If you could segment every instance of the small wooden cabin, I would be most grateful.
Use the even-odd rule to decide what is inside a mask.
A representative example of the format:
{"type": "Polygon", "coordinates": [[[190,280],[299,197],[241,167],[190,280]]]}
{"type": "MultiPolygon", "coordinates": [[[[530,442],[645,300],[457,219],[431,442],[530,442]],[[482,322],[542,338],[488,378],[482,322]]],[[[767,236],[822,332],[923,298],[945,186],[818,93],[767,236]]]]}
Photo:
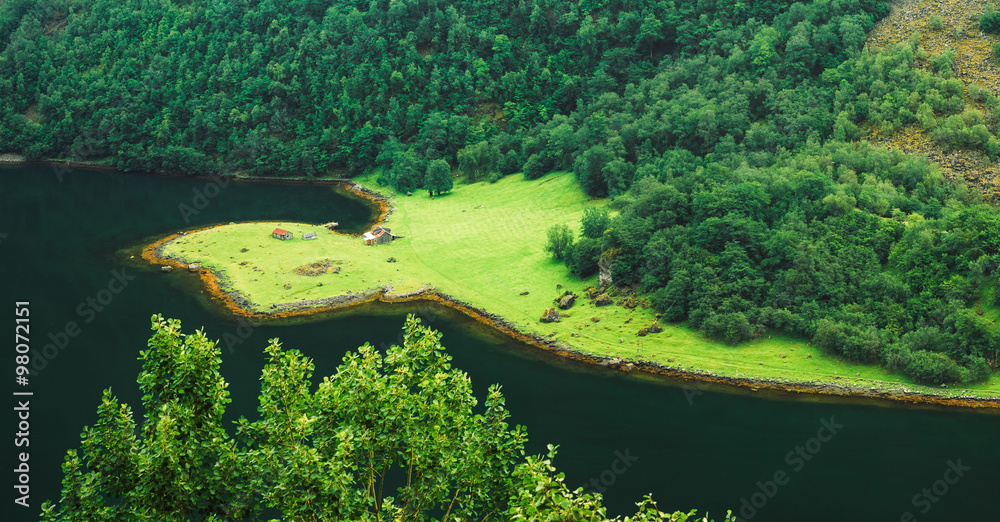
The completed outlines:
{"type": "Polygon", "coordinates": [[[288,240],[293,238],[292,233],[280,228],[275,228],[272,233],[272,237],[282,240],[288,240]]]}
{"type": "Polygon", "coordinates": [[[372,231],[364,233],[363,237],[366,245],[372,245],[387,244],[398,237],[390,233],[390,229],[379,226],[376,226],[372,231]]]}
{"type": "Polygon", "coordinates": [[[312,240],[317,239],[317,233],[315,232],[310,232],[303,234],[302,239],[305,240],[312,240]]]}

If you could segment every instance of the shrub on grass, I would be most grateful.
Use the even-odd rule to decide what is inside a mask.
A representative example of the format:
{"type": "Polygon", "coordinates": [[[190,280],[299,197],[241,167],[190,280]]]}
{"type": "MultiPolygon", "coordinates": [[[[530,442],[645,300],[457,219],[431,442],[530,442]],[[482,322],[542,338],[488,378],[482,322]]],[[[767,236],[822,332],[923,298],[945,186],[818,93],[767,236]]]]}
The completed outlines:
{"type": "Polygon", "coordinates": [[[566,224],[555,224],[547,230],[548,242],[545,247],[545,251],[550,252],[554,259],[561,261],[565,259],[567,254],[573,246],[573,233],[566,224]]]}
{"type": "Polygon", "coordinates": [[[601,253],[600,243],[596,240],[588,237],[583,237],[573,246],[567,249],[565,260],[566,265],[574,275],[581,278],[585,278],[597,272],[599,267],[598,263],[601,253]]]}
{"type": "Polygon", "coordinates": [[[910,360],[906,368],[906,374],[919,383],[936,385],[953,382],[958,382],[962,376],[961,369],[958,364],[943,354],[921,350],[912,353],[910,360]]]}
{"type": "Polygon", "coordinates": [[[750,324],[745,314],[741,312],[733,312],[721,314],[711,314],[707,316],[702,324],[701,329],[706,336],[712,339],[724,341],[731,345],[735,345],[753,338],[756,332],[754,326],[750,324]]]}

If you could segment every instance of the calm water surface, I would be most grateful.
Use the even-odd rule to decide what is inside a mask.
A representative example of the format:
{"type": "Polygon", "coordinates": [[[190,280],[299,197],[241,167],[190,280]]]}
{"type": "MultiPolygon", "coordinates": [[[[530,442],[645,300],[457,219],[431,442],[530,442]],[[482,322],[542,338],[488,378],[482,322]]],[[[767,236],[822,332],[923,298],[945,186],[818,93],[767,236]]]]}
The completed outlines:
{"type": "MultiPolygon", "coordinates": [[[[571,486],[597,484],[612,514],[626,514],[643,494],[652,493],[664,509],[707,509],[718,521],[727,507],[755,521],[905,520],[906,511],[916,520],[996,520],[993,494],[1000,483],[1000,416],[931,409],[915,409],[846,402],[776,400],[742,394],[694,389],[597,370],[551,356],[502,337],[446,308],[416,303],[371,305],[309,323],[260,326],[244,343],[224,352],[222,371],[233,392],[228,417],[255,416],[264,345],[273,336],[315,358],[318,376],[331,374],[345,353],[364,343],[395,343],[406,313],[417,313],[441,332],[457,367],[469,372],[479,398],[491,383],[501,383],[514,422],[528,426],[531,452],[543,452],[546,442],[560,445],[556,464],[571,486]]],[[[131,175],[99,171],[69,171],[59,178],[49,166],[0,167],[0,310],[7,310],[9,328],[13,331],[14,301],[30,300],[32,344],[38,348],[74,322],[80,329],[25,387],[15,384],[13,342],[2,346],[8,414],[1,424],[0,453],[8,471],[16,467],[14,392],[30,390],[30,509],[14,505],[14,473],[6,473],[0,520],[35,520],[42,500],[59,496],[62,462],[68,448],[78,448],[83,427],[94,424],[102,390],[109,387],[141,417],[136,377],[141,366],[137,357],[149,336],[149,317],[156,313],[182,320],[186,330],[202,327],[212,339],[236,333],[236,321],[214,310],[189,273],[162,274],[134,267],[123,250],[148,238],[196,226],[242,220],[339,221],[342,227],[360,229],[373,217],[364,203],[340,195],[329,186],[235,182],[215,192],[209,180],[131,175]],[[112,279],[119,277],[128,283],[118,294],[106,292],[112,279]],[[99,312],[87,300],[105,298],[99,312]]]]}

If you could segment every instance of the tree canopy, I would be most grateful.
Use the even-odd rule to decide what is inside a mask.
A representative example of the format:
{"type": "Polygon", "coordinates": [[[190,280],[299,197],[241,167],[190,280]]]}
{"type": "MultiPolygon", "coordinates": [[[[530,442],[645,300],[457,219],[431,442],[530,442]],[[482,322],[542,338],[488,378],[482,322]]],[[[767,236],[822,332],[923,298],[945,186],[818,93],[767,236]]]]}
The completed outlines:
{"type": "Polygon", "coordinates": [[[412,0],[363,2],[300,0],[245,3],[86,0],[70,4],[57,0],[13,1],[0,5],[0,144],[33,158],[110,159],[119,169],[277,176],[363,172],[377,164],[394,165],[404,152],[420,159],[384,171],[384,180],[402,191],[422,186],[426,161],[444,159],[476,179],[523,170],[531,174],[574,167],[581,152],[588,152],[590,168],[581,181],[593,195],[625,191],[642,162],[678,145],[702,155],[724,142],[758,153],[794,143],[814,131],[824,135],[834,131],[828,114],[809,112],[829,96],[818,75],[857,53],[872,22],[889,12],[886,2],[831,0],[797,3],[781,0],[731,4],[644,0],[635,2],[527,0],[513,2],[412,0]],[[636,95],[650,95],[649,103],[631,104],[636,95]],[[789,123],[791,132],[774,132],[789,123]]]}
{"type": "MultiPolygon", "coordinates": [[[[666,321],[685,321],[712,339],[733,344],[751,340],[770,327],[803,336],[828,353],[861,362],[876,363],[926,384],[983,381],[1000,366],[1000,331],[988,311],[995,313],[1000,284],[997,269],[1000,264],[1000,214],[963,183],[946,183],[936,165],[902,153],[861,144],[811,144],[767,167],[729,166],[695,157],[679,156],[691,167],[680,170],[667,163],[658,176],[645,176],[611,204],[618,211],[602,235],[581,241],[571,248],[567,265],[582,278],[596,271],[596,259],[605,256],[615,285],[639,288],[666,321]]],[[[594,213],[583,215],[582,228],[596,231],[594,213]]]]}
{"type": "MultiPolygon", "coordinates": [[[[553,466],[554,446],[543,456],[524,457],[525,427],[510,425],[499,385],[491,386],[483,405],[479,406],[466,373],[452,367],[438,334],[410,315],[404,327],[403,344],[382,352],[367,344],[346,355],[336,373],[313,384],[313,362],[296,350],[285,350],[275,338],[267,345],[268,362],[262,371],[258,420],[239,419],[234,435],[221,422],[230,395],[219,371],[221,349],[201,332],[184,335],[179,322],[154,315],[148,349],[140,352],[143,367],[138,379],[146,415],[138,427],[129,406],[118,402],[109,389],[103,393],[97,425],[85,429],[80,450],[70,450],[65,460],[62,499],[43,504],[42,520],[240,520],[260,518],[264,508],[276,509],[288,520],[606,520],[600,495],[569,490],[553,466]]],[[[694,520],[695,513],[661,513],[648,497],[629,521],[694,520]]]]}

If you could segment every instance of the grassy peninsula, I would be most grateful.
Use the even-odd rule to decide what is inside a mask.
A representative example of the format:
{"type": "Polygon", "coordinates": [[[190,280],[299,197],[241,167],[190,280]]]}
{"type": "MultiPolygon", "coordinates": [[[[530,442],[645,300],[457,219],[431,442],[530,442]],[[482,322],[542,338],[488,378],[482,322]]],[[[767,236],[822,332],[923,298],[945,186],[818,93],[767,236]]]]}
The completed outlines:
{"type": "Polygon", "coordinates": [[[238,292],[252,304],[251,311],[268,314],[272,304],[308,303],[333,297],[382,294],[388,299],[425,290],[454,299],[502,317],[520,332],[554,341],[558,345],[597,357],[656,363],[666,368],[712,377],[795,383],[827,384],[836,388],[827,392],[907,390],[946,397],[1000,395],[1000,380],[995,376],[984,382],[948,388],[922,386],[878,366],[853,363],[809,345],[809,341],[769,330],[757,339],[735,346],[713,341],[681,323],[663,323],[663,332],[638,337],[637,332],[657,321],[655,309],[640,306],[629,308],[617,304],[596,307],[585,295],[585,288],[597,285],[597,276],[578,280],[544,250],[546,228],[563,222],[578,232],[583,210],[607,201],[587,199],[571,173],[553,173],[533,181],[517,174],[495,182],[457,185],[450,193],[432,198],[422,192],[409,197],[376,185],[372,177],[358,179],[365,187],[385,194],[391,213],[384,225],[403,238],[386,245],[368,246],[360,236],[331,232],[318,223],[258,222],[223,225],[178,236],[160,245],[158,256],[200,265],[220,277],[222,285],[238,292]],[[561,312],[560,322],[543,323],[538,320],[555,298],[567,291],[581,295],[572,308],[561,312]],[[272,229],[280,227],[293,233],[294,239],[285,242],[270,237],[272,229]],[[317,232],[317,240],[302,240],[303,233],[317,232]]]}

